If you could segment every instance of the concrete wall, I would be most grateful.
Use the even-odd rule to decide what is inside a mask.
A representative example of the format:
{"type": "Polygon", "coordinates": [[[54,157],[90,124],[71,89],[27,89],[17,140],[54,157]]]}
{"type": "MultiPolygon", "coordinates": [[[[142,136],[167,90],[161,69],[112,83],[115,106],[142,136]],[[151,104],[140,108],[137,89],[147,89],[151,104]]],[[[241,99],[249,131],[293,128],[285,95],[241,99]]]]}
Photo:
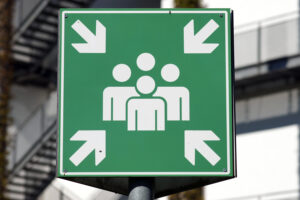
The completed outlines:
{"type": "Polygon", "coordinates": [[[296,55],[300,53],[299,34],[299,17],[297,13],[291,13],[285,16],[288,19],[282,18],[284,19],[279,18],[276,20],[266,20],[261,22],[240,27],[236,27],[235,42],[235,55],[236,67],[238,68],[251,65],[258,63],[280,58],[296,55]]]}
{"type": "Polygon", "coordinates": [[[282,194],[292,199],[299,199],[298,189],[299,191],[299,125],[292,125],[278,128],[254,132],[250,132],[246,134],[242,134],[237,137],[237,173],[238,177],[236,179],[214,184],[205,188],[206,200],[217,200],[234,199],[234,198],[242,200],[251,199],[283,199],[282,194]]]}
{"type": "Polygon", "coordinates": [[[55,185],[52,184],[39,196],[38,200],[72,200],[80,200],[80,198],[79,198],[73,194],[72,195],[70,191],[65,191],[63,187],[58,187],[55,185]]]}

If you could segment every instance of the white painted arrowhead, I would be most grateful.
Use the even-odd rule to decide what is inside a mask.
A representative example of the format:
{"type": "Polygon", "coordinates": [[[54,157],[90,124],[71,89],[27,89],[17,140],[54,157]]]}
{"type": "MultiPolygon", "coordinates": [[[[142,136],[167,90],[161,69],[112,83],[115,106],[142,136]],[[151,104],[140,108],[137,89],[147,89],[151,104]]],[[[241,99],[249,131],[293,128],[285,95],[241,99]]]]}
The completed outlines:
{"type": "Polygon", "coordinates": [[[213,166],[217,164],[221,158],[203,141],[218,141],[220,140],[212,131],[208,130],[185,130],[185,158],[193,165],[195,165],[195,152],[196,150],[213,166]]]}
{"type": "Polygon", "coordinates": [[[87,42],[85,43],[72,43],[72,46],[80,53],[106,53],[106,29],[105,27],[100,21],[96,20],[96,34],[94,34],[79,20],[77,20],[72,26],[72,28],[87,42]]]}
{"type": "Polygon", "coordinates": [[[106,156],[106,134],[104,130],[79,130],[72,136],[70,140],[73,141],[86,141],[70,158],[71,162],[75,165],[77,166],[91,153],[95,150],[95,165],[97,166],[106,156]]]}
{"type": "Polygon", "coordinates": [[[194,34],[194,20],[191,20],[184,28],[184,53],[187,54],[194,54],[198,53],[207,54],[211,53],[220,45],[216,43],[204,43],[207,38],[214,33],[219,26],[215,21],[211,19],[198,33],[194,34]]]}

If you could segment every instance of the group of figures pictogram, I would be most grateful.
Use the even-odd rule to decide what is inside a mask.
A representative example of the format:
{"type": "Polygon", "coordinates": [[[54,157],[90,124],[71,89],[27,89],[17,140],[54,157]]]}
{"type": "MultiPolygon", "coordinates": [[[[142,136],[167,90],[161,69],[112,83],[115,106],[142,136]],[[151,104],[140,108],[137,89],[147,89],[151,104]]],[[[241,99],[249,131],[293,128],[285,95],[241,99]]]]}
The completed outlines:
{"type": "MultiPolygon", "coordinates": [[[[190,99],[189,91],[187,88],[180,86],[156,86],[155,81],[150,75],[144,75],[137,79],[136,86],[111,86],[104,89],[103,94],[103,121],[127,121],[127,127],[128,131],[164,131],[166,121],[190,121],[190,99]]],[[[172,83],[179,79],[180,72],[179,68],[174,64],[165,64],[161,70],[161,76],[163,80],[169,83],[172,83]]],[[[129,66],[125,64],[117,64],[113,69],[112,73],[114,80],[121,82],[125,82],[129,80],[131,76],[131,70],[129,66]]],[[[137,58],[136,62],[139,69],[145,72],[152,70],[155,65],[155,59],[153,55],[149,53],[142,53],[137,58]]]]}

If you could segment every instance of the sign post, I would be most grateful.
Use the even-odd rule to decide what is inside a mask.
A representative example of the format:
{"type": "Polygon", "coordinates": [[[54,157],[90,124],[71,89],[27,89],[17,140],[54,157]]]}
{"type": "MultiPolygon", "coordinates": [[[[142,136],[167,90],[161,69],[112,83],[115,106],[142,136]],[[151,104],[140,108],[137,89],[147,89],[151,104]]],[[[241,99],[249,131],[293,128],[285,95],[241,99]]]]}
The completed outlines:
{"type": "Polygon", "coordinates": [[[130,178],[129,183],[129,189],[130,191],[128,197],[129,200],[153,200],[154,196],[153,187],[154,182],[153,178],[130,178]]]}
{"type": "Polygon", "coordinates": [[[60,15],[61,19],[60,30],[59,109],[59,140],[57,176],[89,185],[128,195],[131,189],[130,198],[135,200],[135,191],[140,189],[132,180],[137,180],[151,196],[150,188],[154,187],[154,196],[157,197],[235,177],[235,142],[234,125],[233,72],[233,59],[232,14],[230,9],[182,9],[178,10],[146,9],[105,10],[97,9],[62,9],[60,15]],[[141,177],[149,177],[151,183],[143,181],[141,177]]]}

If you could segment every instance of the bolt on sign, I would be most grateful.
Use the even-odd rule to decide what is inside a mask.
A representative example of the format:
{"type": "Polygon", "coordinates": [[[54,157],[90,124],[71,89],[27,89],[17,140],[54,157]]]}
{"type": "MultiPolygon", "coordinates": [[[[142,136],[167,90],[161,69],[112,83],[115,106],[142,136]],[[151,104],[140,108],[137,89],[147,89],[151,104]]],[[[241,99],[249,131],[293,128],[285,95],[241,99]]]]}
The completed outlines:
{"type": "Polygon", "coordinates": [[[178,10],[146,9],[124,9],[120,10],[106,9],[63,9],[60,13],[60,58],[59,81],[59,127],[58,164],[57,175],[60,177],[126,194],[128,186],[128,178],[133,176],[142,177],[148,176],[155,177],[156,196],[176,191],[176,188],[190,188],[224,180],[235,176],[235,145],[233,102],[233,54],[232,11],[228,9],[182,9],[178,10]]]}

